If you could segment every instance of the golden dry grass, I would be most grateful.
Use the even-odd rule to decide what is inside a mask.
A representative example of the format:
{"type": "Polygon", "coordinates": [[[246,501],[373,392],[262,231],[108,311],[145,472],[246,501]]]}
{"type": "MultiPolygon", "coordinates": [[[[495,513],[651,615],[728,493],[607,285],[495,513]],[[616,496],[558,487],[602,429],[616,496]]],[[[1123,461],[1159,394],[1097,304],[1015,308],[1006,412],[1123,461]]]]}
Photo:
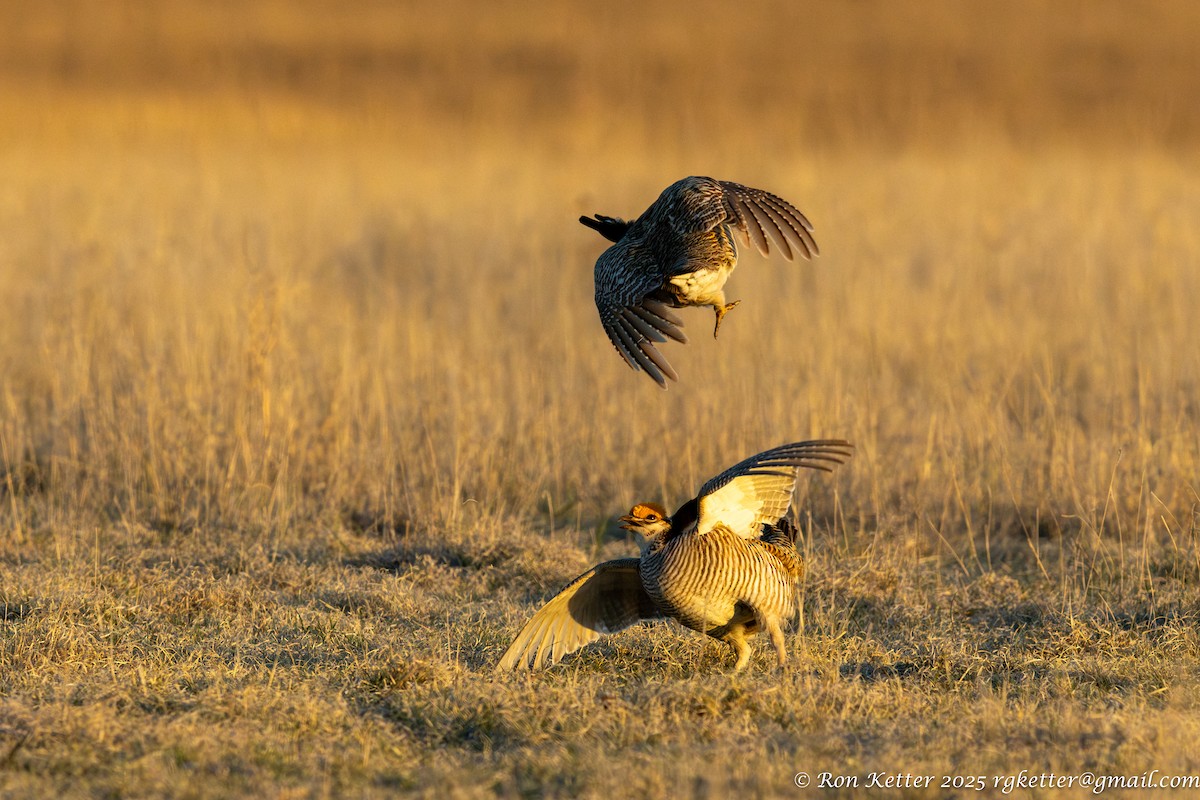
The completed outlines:
{"type": "Polygon", "coordinates": [[[754,4],[737,14],[726,4],[548,5],[131,4],[100,16],[84,4],[17,4],[0,46],[0,633],[0,793],[9,796],[528,796],[791,795],[793,772],[958,774],[1200,772],[1196,699],[1200,672],[1200,275],[1197,12],[1169,0],[1128,10],[1124,4],[754,4]],[[810,574],[790,671],[729,676],[721,647],[667,625],[625,632],[534,678],[494,678],[490,670],[519,625],[549,593],[595,560],[633,552],[606,524],[638,499],[680,500],[718,470],[763,447],[808,436],[847,437],[859,446],[849,466],[806,483],[798,497],[810,574]],[[693,343],[667,350],[682,379],[665,394],[625,367],[604,338],[591,305],[591,266],[604,243],[573,221],[581,213],[633,214],[682,174],[710,174],[769,189],[793,201],[815,221],[822,258],[798,265],[746,255],[729,288],[743,302],[712,342],[707,312],[686,313],[693,343]]]}

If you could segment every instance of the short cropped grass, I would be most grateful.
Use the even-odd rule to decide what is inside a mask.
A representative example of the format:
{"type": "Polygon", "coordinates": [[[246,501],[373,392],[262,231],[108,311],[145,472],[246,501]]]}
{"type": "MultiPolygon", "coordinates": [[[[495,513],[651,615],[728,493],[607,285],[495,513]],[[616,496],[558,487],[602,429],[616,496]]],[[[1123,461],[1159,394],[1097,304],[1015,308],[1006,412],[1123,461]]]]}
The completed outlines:
{"type": "Polygon", "coordinates": [[[1200,775],[1200,367],[1196,13],[1184,2],[978,8],[956,4],[696,4],[459,6],[196,3],[179,1],[98,16],[87,4],[31,4],[0,31],[0,703],[0,793],[7,797],[793,796],[796,772],[861,782],[820,796],[857,796],[871,771],[938,776],[931,789],[882,790],[880,796],[940,796],[941,776],[1081,775],[1200,775]],[[808,573],[785,672],[759,642],[750,671],[734,677],[723,646],[670,624],[641,626],[586,648],[545,673],[495,676],[493,666],[521,625],[556,589],[595,562],[637,552],[610,522],[637,501],[682,502],[708,477],[759,449],[814,436],[854,441],[855,457],[833,474],[804,476],[795,501],[808,573]],[[574,221],[581,213],[637,214],[672,180],[701,173],[770,189],[813,219],[822,257],[794,264],[746,253],[728,288],[740,304],[713,342],[709,311],[683,310],[691,344],[664,346],[682,379],[665,393],[627,368],[605,339],[592,306],[591,266],[605,243],[574,221]]]}

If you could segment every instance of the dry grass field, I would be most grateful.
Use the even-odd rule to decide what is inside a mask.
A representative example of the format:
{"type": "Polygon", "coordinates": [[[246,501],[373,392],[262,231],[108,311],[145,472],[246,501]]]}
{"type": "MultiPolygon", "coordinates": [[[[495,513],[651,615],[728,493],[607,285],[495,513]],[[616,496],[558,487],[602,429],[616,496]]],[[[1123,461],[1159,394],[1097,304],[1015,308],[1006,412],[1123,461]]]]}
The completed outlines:
{"type": "MultiPolygon", "coordinates": [[[[92,2],[5,3],[0,47],[0,797],[601,797],[942,796],[940,777],[1031,774],[1200,775],[1200,42],[1200,14],[1191,2],[841,3],[463,3],[92,2]],[[796,500],[809,570],[787,671],[775,673],[766,641],[738,677],[723,646],[670,624],[615,635],[541,674],[494,677],[491,669],[522,622],[561,585],[595,561],[637,552],[610,523],[639,499],[678,503],[718,470],[771,445],[811,437],[847,437],[858,450],[838,473],[803,478],[796,500]],[[627,368],[604,338],[592,304],[592,266],[604,242],[574,221],[582,213],[638,214],[668,183],[692,173],[740,181],[788,197],[814,221],[821,258],[795,264],[746,253],[728,288],[742,302],[713,342],[708,310],[683,311],[693,342],[665,348],[682,379],[665,393],[627,368]],[[936,776],[932,789],[798,790],[795,772],[860,777],[878,770],[936,776]]],[[[1010,796],[1063,796],[1018,785],[1010,796]]]]}

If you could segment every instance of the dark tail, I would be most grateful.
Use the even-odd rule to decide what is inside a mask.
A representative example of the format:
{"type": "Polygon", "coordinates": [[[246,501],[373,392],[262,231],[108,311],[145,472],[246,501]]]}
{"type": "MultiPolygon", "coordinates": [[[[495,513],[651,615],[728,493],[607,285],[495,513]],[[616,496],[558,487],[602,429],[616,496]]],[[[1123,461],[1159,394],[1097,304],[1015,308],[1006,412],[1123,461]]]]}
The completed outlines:
{"type": "Polygon", "coordinates": [[[631,223],[621,219],[597,214],[593,217],[580,216],[579,220],[582,224],[595,230],[607,239],[613,242],[617,242],[624,236],[631,223]]]}
{"type": "Polygon", "coordinates": [[[764,524],[761,538],[765,541],[776,544],[786,544],[794,547],[797,536],[797,530],[789,518],[783,517],[778,520],[774,525],[768,525],[764,524]]]}

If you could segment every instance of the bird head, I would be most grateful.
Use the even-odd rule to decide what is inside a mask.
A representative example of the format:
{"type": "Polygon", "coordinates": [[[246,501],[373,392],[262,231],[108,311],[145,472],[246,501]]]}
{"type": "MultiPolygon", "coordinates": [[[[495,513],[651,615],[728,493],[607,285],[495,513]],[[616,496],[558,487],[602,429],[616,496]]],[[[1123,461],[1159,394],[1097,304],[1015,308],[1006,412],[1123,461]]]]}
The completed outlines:
{"type": "Polygon", "coordinates": [[[653,503],[636,504],[631,510],[629,514],[620,518],[622,529],[637,532],[646,538],[651,539],[666,533],[671,527],[671,521],[663,507],[653,503]]]}

